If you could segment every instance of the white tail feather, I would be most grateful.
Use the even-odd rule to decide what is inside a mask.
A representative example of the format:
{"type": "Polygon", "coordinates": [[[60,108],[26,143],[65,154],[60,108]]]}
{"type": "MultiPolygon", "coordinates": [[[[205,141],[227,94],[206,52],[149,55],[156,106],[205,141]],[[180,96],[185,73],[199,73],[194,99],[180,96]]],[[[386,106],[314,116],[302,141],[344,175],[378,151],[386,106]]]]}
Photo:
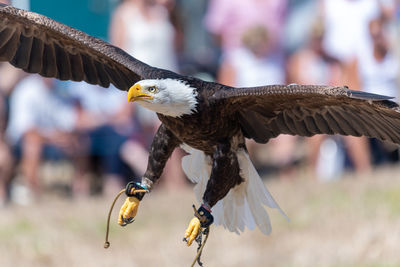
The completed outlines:
{"type": "MultiPolygon", "coordinates": [[[[241,170],[241,175],[244,180],[241,184],[231,189],[228,193],[222,200],[218,201],[212,209],[215,224],[223,226],[233,232],[239,233],[244,231],[245,226],[253,230],[256,226],[265,234],[271,233],[271,225],[269,217],[264,205],[269,207],[278,209],[283,216],[289,220],[264,185],[256,170],[250,160],[246,151],[242,149],[237,152],[238,159],[241,170]]],[[[194,191],[198,201],[201,203],[211,171],[212,162],[210,157],[206,156],[203,152],[185,145],[181,147],[189,154],[182,159],[182,166],[184,171],[190,180],[195,183],[194,191]]]]}

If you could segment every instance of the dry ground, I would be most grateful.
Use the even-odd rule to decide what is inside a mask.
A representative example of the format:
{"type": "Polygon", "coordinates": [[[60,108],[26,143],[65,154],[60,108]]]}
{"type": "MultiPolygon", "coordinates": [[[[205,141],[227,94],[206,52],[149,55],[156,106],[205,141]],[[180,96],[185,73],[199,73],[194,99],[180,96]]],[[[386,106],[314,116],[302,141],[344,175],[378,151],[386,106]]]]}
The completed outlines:
{"type": "MultiPolygon", "coordinates": [[[[330,183],[320,183],[301,177],[296,180],[268,180],[267,184],[270,190],[292,221],[287,223],[276,210],[270,212],[273,225],[273,233],[269,236],[264,236],[258,231],[247,231],[239,236],[226,231],[221,227],[213,227],[203,258],[206,266],[367,266],[400,266],[400,168],[388,168],[376,171],[369,177],[350,177],[330,183]]],[[[192,215],[191,204],[195,202],[191,189],[170,192],[161,190],[154,192],[142,202],[136,222],[125,228],[118,227],[114,222],[111,231],[111,247],[107,250],[103,249],[106,215],[111,199],[97,198],[75,201],[52,196],[44,196],[40,203],[25,207],[13,205],[0,210],[0,267],[37,266],[99,267],[106,266],[189,266],[195,254],[195,246],[187,248],[181,240],[184,230],[192,215]]]]}

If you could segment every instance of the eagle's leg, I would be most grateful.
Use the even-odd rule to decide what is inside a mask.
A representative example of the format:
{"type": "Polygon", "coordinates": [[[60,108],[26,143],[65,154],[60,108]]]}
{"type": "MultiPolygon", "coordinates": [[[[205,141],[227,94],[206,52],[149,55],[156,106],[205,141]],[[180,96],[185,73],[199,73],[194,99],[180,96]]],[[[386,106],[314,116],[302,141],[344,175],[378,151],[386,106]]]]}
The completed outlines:
{"type": "Polygon", "coordinates": [[[213,162],[210,179],[209,179],[203,198],[203,203],[191,221],[185,233],[185,239],[189,247],[198,235],[201,227],[204,228],[209,226],[213,222],[213,218],[211,214],[211,209],[218,201],[226,196],[230,189],[236,185],[241,183],[243,179],[240,176],[240,169],[238,160],[236,155],[236,151],[232,148],[229,141],[218,144],[212,156],[213,162]]]}
{"type": "Polygon", "coordinates": [[[143,192],[134,193],[140,190],[150,191],[153,185],[160,177],[167,161],[173,151],[180,143],[176,136],[162,124],[159,128],[153,140],[150,150],[147,169],[140,184],[128,183],[126,191],[127,197],[120,210],[118,220],[118,224],[124,226],[134,220],[132,219],[136,216],[140,200],[142,199],[145,193],[143,192]]]}

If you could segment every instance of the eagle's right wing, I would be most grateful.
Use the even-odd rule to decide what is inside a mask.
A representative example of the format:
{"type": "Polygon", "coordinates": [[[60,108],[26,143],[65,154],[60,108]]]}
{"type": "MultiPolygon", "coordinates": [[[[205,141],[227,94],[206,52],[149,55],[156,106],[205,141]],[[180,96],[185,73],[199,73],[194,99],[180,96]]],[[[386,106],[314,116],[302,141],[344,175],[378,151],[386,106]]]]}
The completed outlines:
{"type": "Polygon", "coordinates": [[[97,84],[107,88],[111,84],[122,90],[127,90],[136,82],[142,79],[155,78],[163,78],[178,75],[168,71],[154,68],[132,57],[122,50],[103,41],[41,15],[2,4],[0,4],[0,61],[8,61],[16,67],[30,73],[38,73],[45,77],[52,77],[62,80],[85,81],[91,84],[97,84]]]}

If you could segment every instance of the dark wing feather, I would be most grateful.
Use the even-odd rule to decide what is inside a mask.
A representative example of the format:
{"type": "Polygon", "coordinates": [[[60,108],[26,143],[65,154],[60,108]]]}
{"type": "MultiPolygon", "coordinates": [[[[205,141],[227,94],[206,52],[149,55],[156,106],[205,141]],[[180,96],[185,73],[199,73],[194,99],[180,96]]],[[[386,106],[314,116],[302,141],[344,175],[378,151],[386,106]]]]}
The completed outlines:
{"type": "Polygon", "coordinates": [[[372,137],[400,144],[400,107],[394,102],[390,101],[391,97],[350,90],[346,87],[291,85],[273,85],[268,86],[249,88],[225,88],[218,91],[210,98],[216,101],[221,100],[228,101],[232,111],[237,113],[245,136],[261,143],[265,143],[271,138],[284,134],[307,136],[318,134],[335,134],[372,137]]]}
{"type": "Polygon", "coordinates": [[[107,88],[112,82],[118,89],[126,90],[136,82],[142,79],[177,77],[175,73],[151,67],[133,58],[122,50],[103,41],[41,15],[2,4],[0,4],[0,61],[8,61],[16,67],[30,73],[38,73],[43,76],[57,78],[62,80],[85,81],[92,84],[97,84],[107,88]]]}

